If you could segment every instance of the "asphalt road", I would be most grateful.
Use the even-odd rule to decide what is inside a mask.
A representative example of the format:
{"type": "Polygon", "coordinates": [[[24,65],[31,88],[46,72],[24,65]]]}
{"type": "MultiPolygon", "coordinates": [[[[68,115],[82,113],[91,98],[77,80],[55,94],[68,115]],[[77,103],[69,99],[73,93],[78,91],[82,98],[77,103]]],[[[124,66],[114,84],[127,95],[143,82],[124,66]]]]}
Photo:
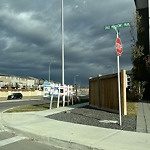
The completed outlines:
{"type": "Polygon", "coordinates": [[[9,100],[3,99],[5,100],[0,100],[0,112],[4,112],[2,111],[15,107],[19,106],[28,105],[37,104],[45,102],[50,102],[50,100],[42,100],[42,98],[40,97],[38,98],[24,98],[20,100],[21,99],[17,100],[9,100]]]}
{"type": "MultiPolygon", "coordinates": [[[[15,134],[10,132],[5,129],[3,129],[1,123],[0,125],[0,150],[33,150],[60,150],[62,149],[58,148],[41,143],[38,141],[21,136],[15,134]]],[[[14,107],[25,105],[37,104],[45,102],[49,102],[49,100],[41,100],[41,98],[27,99],[23,98],[25,99],[19,100],[10,100],[12,101],[4,100],[0,100],[0,112],[4,112],[3,111],[11,108],[14,107]]]]}

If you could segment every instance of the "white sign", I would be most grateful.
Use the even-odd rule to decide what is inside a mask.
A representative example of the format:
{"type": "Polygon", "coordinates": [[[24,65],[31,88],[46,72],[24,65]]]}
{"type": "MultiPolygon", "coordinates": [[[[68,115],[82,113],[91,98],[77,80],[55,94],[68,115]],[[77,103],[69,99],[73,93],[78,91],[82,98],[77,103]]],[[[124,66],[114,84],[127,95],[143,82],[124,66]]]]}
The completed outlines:
{"type": "Polygon", "coordinates": [[[50,86],[44,86],[44,93],[43,91],[44,96],[42,97],[49,97],[50,96],[51,88],[50,86]]]}

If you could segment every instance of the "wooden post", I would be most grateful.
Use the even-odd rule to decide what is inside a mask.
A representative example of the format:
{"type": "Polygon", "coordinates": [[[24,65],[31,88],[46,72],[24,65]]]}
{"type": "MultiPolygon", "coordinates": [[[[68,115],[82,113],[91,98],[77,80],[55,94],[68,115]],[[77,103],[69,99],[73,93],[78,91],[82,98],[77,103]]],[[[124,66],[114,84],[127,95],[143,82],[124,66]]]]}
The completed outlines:
{"type": "Polygon", "coordinates": [[[125,70],[121,70],[121,99],[122,109],[121,107],[122,111],[122,115],[127,115],[127,110],[126,97],[126,71],[125,70]]]}
{"type": "Polygon", "coordinates": [[[92,92],[91,94],[91,83],[92,77],[89,77],[89,104],[93,104],[90,102],[92,101],[91,96],[92,92]]]}

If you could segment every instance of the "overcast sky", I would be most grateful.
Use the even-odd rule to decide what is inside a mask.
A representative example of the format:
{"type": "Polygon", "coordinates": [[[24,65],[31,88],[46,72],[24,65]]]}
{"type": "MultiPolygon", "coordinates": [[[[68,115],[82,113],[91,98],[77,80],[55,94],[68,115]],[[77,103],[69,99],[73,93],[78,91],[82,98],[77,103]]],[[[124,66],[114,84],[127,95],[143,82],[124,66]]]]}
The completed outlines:
{"type": "MultiPolygon", "coordinates": [[[[48,72],[49,62],[56,61],[51,64],[51,80],[61,82],[61,0],[0,0],[0,73],[21,76],[32,76],[32,77],[48,79],[48,72]]],[[[88,81],[89,77],[94,77],[100,74],[105,75],[113,72],[112,66],[117,73],[117,54],[115,48],[116,34],[114,30],[104,30],[104,26],[119,23],[133,21],[133,15],[135,12],[134,0],[64,0],[64,11],[65,55],[65,84],[73,84],[74,78],[75,75],[79,75],[75,80],[82,86],[88,86],[88,81]]],[[[130,70],[132,68],[131,57],[131,47],[130,49],[131,41],[130,28],[120,28],[120,36],[123,46],[123,52],[120,58],[120,69],[130,70]]]]}

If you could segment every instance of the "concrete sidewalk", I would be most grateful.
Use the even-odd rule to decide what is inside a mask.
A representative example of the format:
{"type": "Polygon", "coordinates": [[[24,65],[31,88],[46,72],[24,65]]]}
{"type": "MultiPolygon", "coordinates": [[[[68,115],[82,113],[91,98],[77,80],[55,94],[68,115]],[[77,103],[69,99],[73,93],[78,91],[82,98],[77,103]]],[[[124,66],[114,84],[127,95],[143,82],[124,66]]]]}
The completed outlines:
{"type": "Polygon", "coordinates": [[[136,130],[137,132],[150,133],[150,101],[139,101],[138,106],[137,122],[137,126],[136,130]]]}
{"type": "Polygon", "coordinates": [[[86,104],[82,104],[72,107],[66,107],[50,110],[39,112],[17,113],[10,113],[12,114],[5,113],[1,113],[1,119],[4,126],[14,131],[18,134],[39,140],[54,146],[60,147],[66,150],[72,149],[77,150],[77,149],[82,150],[90,150],[88,149],[97,150],[142,150],[148,150],[150,147],[150,134],[144,133],[135,132],[131,132],[119,130],[109,129],[103,128],[84,125],[75,124],[46,118],[44,116],[65,111],[72,109],[74,109],[74,107],[78,107],[86,104]]]}

